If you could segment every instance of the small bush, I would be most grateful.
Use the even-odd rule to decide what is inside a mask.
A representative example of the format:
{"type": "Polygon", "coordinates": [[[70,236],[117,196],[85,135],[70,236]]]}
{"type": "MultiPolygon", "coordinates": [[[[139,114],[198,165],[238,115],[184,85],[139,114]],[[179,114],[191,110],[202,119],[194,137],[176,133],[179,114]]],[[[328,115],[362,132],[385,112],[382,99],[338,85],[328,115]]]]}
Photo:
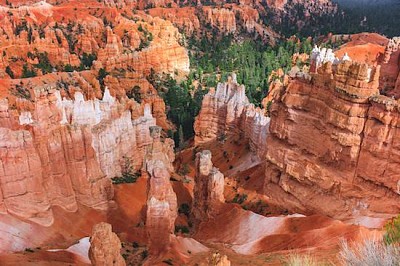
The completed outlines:
{"type": "Polygon", "coordinates": [[[391,221],[385,226],[386,232],[384,236],[384,242],[389,245],[390,244],[400,243],[400,214],[399,216],[395,218],[391,221]]]}
{"type": "Polygon", "coordinates": [[[165,259],[167,260],[163,260],[162,262],[169,265],[173,265],[173,263],[172,259],[165,259]]]}
{"type": "Polygon", "coordinates": [[[343,265],[352,266],[361,266],[365,265],[370,266],[395,266],[399,265],[400,259],[400,251],[398,246],[392,245],[385,245],[382,240],[369,239],[365,239],[362,243],[358,243],[350,246],[347,241],[342,241],[341,246],[341,250],[339,254],[339,258],[343,265]]]}
{"type": "Polygon", "coordinates": [[[319,266],[320,264],[312,256],[308,255],[291,254],[288,259],[286,263],[283,265],[290,266],[319,266]]]}
{"type": "Polygon", "coordinates": [[[37,74],[35,70],[31,69],[29,69],[27,64],[24,64],[23,67],[22,74],[22,78],[28,78],[37,76],[37,74]]]}
{"type": "Polygon", "coordinates": [[[179,174],[184,176],[188,174],[190,172],[189,165],[186,163],[185,162],[179,170],[179,174]]]}
{"type": "Polygon", "coordinates": [[[186,226],[180,225],[176,225],[175,228],[175,233],[179,233],[180,232],[184,234],[188,234],[190,231],[188,227],[186,226]]]}
{"type": "Polygon", "coordinates": [[[180,214],[184,214],[185,215],[188,217],[190,213],[190,206],[186,203],[182,203],[179,208],[178,211],[180,214]]]}
{"type": "Polygon", "coordinates": [[[147,258],[148,256],[148,252],[149,251],[145,250],[141,253],[141,256],[143,260],[147,258]]]}
{"type": "Polygon", "coordinates": [[[242,204],[246,201],[248,197],[247,194],[236,194],[233,200],[231,201],[234,203],[242,204]]]}
{"type": "Polygon", "coordinates": [[[122,170],[122,176],[112,178],[112,183],[114,184],[131,183],[135,183],[140,176],[140,174],[139,172],[135,172],[132,165],[131,164],[131,160],[130,162],[129,158],[124,157],[125,163],[122,170]]]}
{"type": "Polygon", "coordinates": [[[7,66],[6,69],[6,73],[11,77],[9,78],[14,79],[14,74],[10,67],[11,66],[7,66]]]}

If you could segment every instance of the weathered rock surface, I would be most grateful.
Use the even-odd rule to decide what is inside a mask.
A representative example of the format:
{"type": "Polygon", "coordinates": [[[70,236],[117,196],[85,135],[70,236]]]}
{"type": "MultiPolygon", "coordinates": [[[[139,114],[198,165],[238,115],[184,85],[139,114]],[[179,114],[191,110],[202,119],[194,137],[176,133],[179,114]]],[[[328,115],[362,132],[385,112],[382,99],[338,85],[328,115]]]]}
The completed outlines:
{"type": "Polygon", "coordinates": [[[218,139],[223,140],[229,134],[241,136],[245,137],[249,142],[251,148],[262,158],[266,147],[265,141],[268,130],[269,122],[269,118],[264,115],[265,111],[255,107],[250,103],[245,93],[245,86],[237,84],[235,75],[226,83],[219,83],[216,91],[213,89],[204,97],[201,110],[197,117],[194,125],[195,133],[195,141],[196,145],[218,139]]]}
{"type": "Polygon", "coordinates": [[[89,257],[93,266],[125,266],[126,264],[124,259],[120,253],[121,247],[121,243],[117,235],[112,232],[112,227],[110,224],[102,222],[103,223],[96,224],[93,228],[92,234],[90,240],[89,257]]]}
{"type": "Polygon", "coordinates": [[[157,256],[169,250],[174,230],[175,220],[177,217],[177,198],[170,182],[170,171],[173,170],[172,163],[174,159],[173,146],[173,142],[170,138],[162,142],[160,138],[161,127],[153,127],[150,129],[153,142],[149,148],[146,157],[146,170],[150,176],[149,183],[149,187],[147,204],[146,229],[148,234],[149,248],[150,254],[157,256]]]}
{"type": "Polygon", "coordinates": [[[267,140],[267,159],[265,193],[279,200],[284,200],[286,207],[307,213],[318,213],[341,219],[363,220],[363,217],[379,217],[383,218],[400,212],[399,195],[397,191],[398,175],[393,169],[396,162],[396,149],[395,134],[397,110],[393,105],[395,101],[383,96],[379,96],[379,79],[380,68],[344,60],[337,63],[328,61],[316,69],[311,82],[305,79],[296,79],[291,81],[279,99],[271,107],[271,123],[267,140]]]}

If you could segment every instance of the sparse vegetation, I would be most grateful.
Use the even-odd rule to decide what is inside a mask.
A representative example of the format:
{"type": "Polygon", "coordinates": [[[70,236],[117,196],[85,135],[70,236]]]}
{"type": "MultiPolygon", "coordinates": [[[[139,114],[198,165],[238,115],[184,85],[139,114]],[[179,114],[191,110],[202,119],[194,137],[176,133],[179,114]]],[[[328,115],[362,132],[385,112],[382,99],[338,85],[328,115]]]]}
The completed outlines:
{"type": "Polygon", "coordinates": [[[342,240],[341,244],[340,259],[343,265],[350,266],[395,266],[399,265],[400,259],[400,250],[398,245],[386,245],[383,241],[375,239],[366,239],[360,243],[354,243],[351,245],[346,241],[342,240]]]}
{"type": "Polygon", "coordinates": [[[5,72],[6,70],[6,73],[11,77],[9,78],[14,79],[14,74],[10,67],[11,66],[7,66],[5,72]]]}
{"type": "Polygon", "coordinates": [[[128,90],[126,94],[129,99],[134,99],[136,102],[141,103],[142,101],[141,89],[140,86],[136,85],[130,90],[129,91],[128,90]]]}
{"type": "Polygon", "coordinates": [[[180,167],[179,172],[179,174],[183,176],[187,175],[190,171],[189,166],[187,163],[185,163],[180,167]]]}
{"type": "Polygon", "coordinates": [[[53,66],[52,66],[48,57],[48,53],[46,52],[42,52],[44,53],[37,53],[36,55],[37,59],[38,57],[39,63],[34,66],[40,69],[41,69],[42,73],[44,74],[51,73],[53,69],[53,66]]]}
{"type": "Polygon", "coordinates": [[[29,78],[37,76],[37,74],[35,70],[31,68],[28,68],[28,66],[26,63],[23,65],[22,74],[22,78],[29,78]]]}
{"type": "Polygon", "coordinates": [[[171,259],[165,259],[167,260],[163,260],[162,262],[168,265],[173,265],[173,260],[171,259]]]}
{"type": "Polygon", "coordinates": [[[129,159],[130,158],[124,157],[125,162],[122,168],[122,172],[120,177],[116,177],[112,178],[112,183],[115,184],[131,183],[135,183],[140,176],[140,173],[135,171],[129,159]]]}
{"type": "Polygon", "coordinates": [[[284,265],[289,266],[321,266],[322,264],[316,261],[316,259],[310,255],[291,254],[288,258],[284,265]]]}
{"type": "Polygon", "coordinates": [[[183,225],[176,225],[175,228],[175,233],[179,233],[179,232],[183,234],[189,234],[190,231],[188,227],[183,225]]]}
{"type": "Polygon", "coordinates": [[[31,98],[31,95],[28,89],[25,88],[18,84],[17,83],[16,87],[11,89],[11,94],[15,95],[14,96],[28,100],[32,99],[31,98]]]}
{"type": "Polygon", "coordinates": [[[231,201],[234,203],[242,204],[247,200],[248,196],[247,194],[236,194],[233,200],[231,201]]]}
{"type": "Polygon", "coordinates": [[[387,245],[394,244],[400,244],[400,215],[393,219],[385,226],[386,232],[384,236],[384,241],[387,245]]]}
{"type": "Polygon", "coordinates": [[[182,203],[179,208],[178,211],[178,213],[186,215],[188,218],[190,214],[190,208],[189,204],[185,203],[182,203]]]}
{"type": "Polygon", "coordinates": [[[105,87],[104,78],[108,75],[110,74],[103,68],[100,68],[98,72],[98,74],[97,78],[100,84],[102,90],[104,90],[105,87]]]}

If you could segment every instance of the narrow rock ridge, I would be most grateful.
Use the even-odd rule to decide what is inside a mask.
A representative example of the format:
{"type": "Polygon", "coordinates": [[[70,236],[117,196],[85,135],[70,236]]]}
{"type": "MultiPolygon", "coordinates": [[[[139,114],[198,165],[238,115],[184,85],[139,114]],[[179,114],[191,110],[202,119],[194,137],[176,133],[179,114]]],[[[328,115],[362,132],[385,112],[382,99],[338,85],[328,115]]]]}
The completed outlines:
{"type": "Polygon", "coordinates": [[[78,207],[77,203],[99,209],[106,209],[109,201],[113,196],[113,188],[111,184],[111,178],[121,176],[126,159],[136,171],[141,168],[146,151],[146,147],[152,143],[149,128],[157,123],[151,114],[150,106],[146,104],[143,116],[131,121],[131,113],[105,89],[103,99],[85,100],[81,92],[77,91],[73,100],[62,99],[58,90],[42,88],[35,90],[36,98],[33,107],[23,112],[18,116],[14,110],[8,106],[7,100],[1,101],[0,132],[0,160],[2,164],[0,175],[0,212],[7,213],[47,226],[53,224],[53,217],[51,206],[57,205],[67,211],[75,212],[78,207]]]}
{"type": "Polygon", "coordinates": [[[93,227],[92,234],[90,240],[89,258],[93,266],[125,266],[126,264],[124,259],[120,253],[121,248],[121,244],[120,240],[116,234],[112,232],[112,227],[110,224],[102,222],[102,223],[97,224],[93,227]]]}
{"type": "Polygon", "coordinates": [[[196,154],[196,159],[195,164],[196,170],[193,203],[192,214],[196,222],[197,223],[208,218],[215,216],[218,212],[220,206],[225,203],[224,192],[224,176],[217,168],[213,167],[213,164],[211,160],[212,156],[211,152],[209,150],[205,150],[196,154]]]}
{"type": "MultiPolygon", "coordinates": [[[[305,213],[320,213],[339,219],[346,219],[353,217],[355,221],[361,222],[369,217],[386,218],[400,212],[400,195],[398,185],[400,180],[397,169],[399,159],[397,155],[399,147],[396,142],[398,109],[396,107],[397,101],[379,94],[380,68],[354,62],[347,58],[337,61],[334,56],[321,64],[311,61],[316,67],[312,69],[311,79],[297,78],[290,81],[288,86],[282,89],[280,96],[271,107],[271,122],[267,138],[265,194],[277,199],[284,200],[287,208],[305,213]]],[[[314,55],[311,60],[317,60],[314,55]]]]}
{"type": "Polygon", "coordinates": [[[268,133],[269,118],[264,115],[265,111],[259,108],[255,108],[253,104],[250,104],[245,92],[245,87],[237,83],[235,74],[233,74],[226,83],[219,83],[215,91],[212,87],[209,93],[204,97],[200,113],[197,117],[194,125],[195,135],[195,144],[197,145],[211,141],[224,139],[228,135],[233,135],[244,136],[249,143],[253,151],[257,153],[260,158],[264,157],[266,146],[265,140],[268,133]]]}
{"type": "Polygon", "coordinates": [[[177,198],[170,182],[170,171],[173,170],[172,162],[174,161],[173,142],[171,139],[166,139],[163,143],[160,138],[161,128],[156,126],[150,128],[151,136],[154,142],[149,147],[146,157],[146,170],[150,176],[149,183],[149,187],[147,204],[146,227],[148,235],[148,245],[150,254],[156,256],[168,251],[174,232],[174,227],[177,216],[177,198]]]}

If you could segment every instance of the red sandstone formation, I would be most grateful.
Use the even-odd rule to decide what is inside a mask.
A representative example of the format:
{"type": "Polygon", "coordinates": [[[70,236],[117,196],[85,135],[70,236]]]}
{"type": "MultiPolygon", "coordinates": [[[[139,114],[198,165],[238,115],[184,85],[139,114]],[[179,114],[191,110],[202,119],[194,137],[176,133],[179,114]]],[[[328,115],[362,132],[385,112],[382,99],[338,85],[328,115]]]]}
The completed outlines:
{"type": "Polygon", "coordinates": [[[172,140],[168,139],[163,143],[160,139],[161,127],[153,127],[150,129],[153,140],[146,156],[146,169],[150,176],[147,205],[146,226],[148,234],[149,251],[152,256],[157,256],[168,251],[170,247],[171,242],[174,231],[175,220],[177,217],[177,198],[170,182],[170,172],[172,169],[172,162],[174,157],[172,140]]]}
{"type": "Polygon", "coordinates": [[[93,266],[125,266],[126,264],[124,259],[120,253],[121,247],[121,243],[117,235],[112,232],[112,228],[110,224],[104,223],[99,223],[94,226],[90,240],[89,257],[93,266]]]}
{"type": "Polygon", "coordinates": [[[204,220],[217,214],[220,207],[225,202],[224,195],[224,176],[217,168],[213,167],[213,164],[211,160],[212,155],[210,151],[206,150],[196,154],[196,158],[195,165],[196,169],[194,193],[192,213],[195,219],[198,221],[204,220]]]}
{"type": "Polygon", "coordinates": [[[262,158],[266,148],[265,141],[269,123],[269,119],[264,115],[264,111],[251,105],[245,94],[245,86],[237,84],[235,75],[233,73],[233,77],[229,79],[227,83],[219,83],[216,91],[212,89],[203,99],[201,111],[196,119],[194,127],[195,131],[195,141],[196,145],[218,139],[223,140],[227,134],[235,134],[245,137],[249,142],[250,147],[262,158]]]}
{"type": "Polygon", "coordinates": [[[105,90],[102,100],[85,100],[82,92],[76,91],[74,95],[75,100],[62,99],[58,90],[43,88],[35,88],[36,101],[33,106],[18,115],[18,111],[10,108],[7,101],[3,101],[3,114],[0,122],[3,126],[2,133],[3,151],[1,157],[3,164],[3,171],[0,185],[2,189],[1,204],[2,211],[45,225],[53,223],[52,213],[50,206],[58,205],[68,211],[76,211],[78,202],[91,207],[105,209],[113,194],[110,178],[120,176],[126,163],[130,164],[135,169],[141,168],[146,151],[146,147],[152,143],[149,128],[156,125],[149,106],[145,106],[144,115],[131,121],[131,112],[124,109],[122,104],[110,95],[109,90],[105,90]]]}
{"type": "Polygon", "coordinates": [[[271,123],[266,145],[273,148],[267,150],[267,159],[265,193],[277,199],[284,198],[286,208],[290,205],[293,210],[325,214],[340,219],[351,219],[368,224],[368,217],[385,218],[400,212],[399,197],[397,190],[398,179],[392,169],[396,156],[396,144],[392,139],[395,133],[391,129],[396,127],[392,119],[384,115],[386,110],[391,110],[390,117],[396,114],[392,100],[378,94],[380,68],[344,60],[339,63],[328,62],[317,68],[311,82],[304,79],[297,79],[291,81],[280,98],[271,108],[271,123]]]}

